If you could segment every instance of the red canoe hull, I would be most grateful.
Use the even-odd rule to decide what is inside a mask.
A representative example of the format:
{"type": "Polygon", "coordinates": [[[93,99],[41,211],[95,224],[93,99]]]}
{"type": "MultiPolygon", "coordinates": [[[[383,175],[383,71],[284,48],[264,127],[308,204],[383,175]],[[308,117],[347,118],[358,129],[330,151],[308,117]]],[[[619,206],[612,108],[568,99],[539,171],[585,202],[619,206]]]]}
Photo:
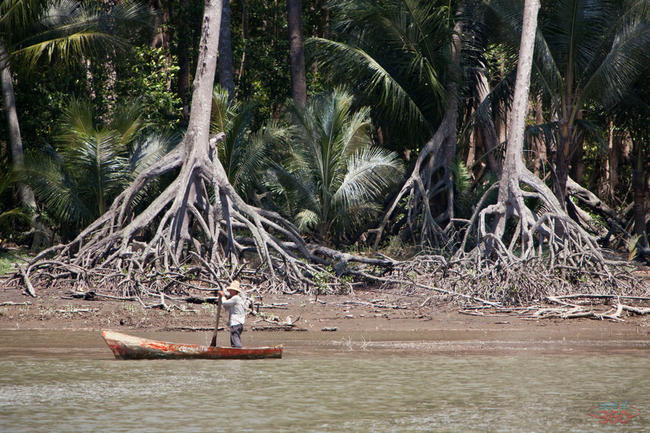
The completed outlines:
{"type": "Polygon", "coordinates": [[[186,359],[190,358],[197,359],[249,359],[282,358],[282,346],[247,348],[214,347],[191,344],[178,344],[152,340],[106,330],[103,330],[102,336],[117,359],[186,359]]]}

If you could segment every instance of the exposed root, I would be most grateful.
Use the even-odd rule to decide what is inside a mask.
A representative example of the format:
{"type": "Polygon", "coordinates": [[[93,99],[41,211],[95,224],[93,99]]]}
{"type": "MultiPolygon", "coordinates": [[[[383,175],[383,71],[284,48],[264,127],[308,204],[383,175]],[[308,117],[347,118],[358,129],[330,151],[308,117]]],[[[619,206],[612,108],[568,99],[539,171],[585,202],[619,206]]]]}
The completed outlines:
{"type": "Polygon", "coordinates": [[[453,180],[449,171],[449,161],[444,155],[448,153],[449,139],[455,140],[455,133],[451,133],[450,129],[455,127],[457,109],[453,113],[448,112],[438,130],[420,153],[411,174],[389,207],[379,227],[375,231],[375,247],[377,247],[393,215],[403,199],[407,196],[407,221],[410,232],[415,239],[433,245],[446,245],[449,237],[439,222],[448,221],[453,217],[453,180]],[[431,208],[431,204],[435,197],[443,197],[443,201],[447,203],[446,209],[441,212],[434,212],[431,208]]]}
{"type": "MultiPolygon", "coordinates": [[[[340,263],[338,275],[346,274],[345,264],[356,261],[362,263],[366,260],[333,251],[310,249],[300,236],[296,227],[275,213],[253,207],[244,202],[232,186],[218,158],[217,142],[223,138],[223,133],[211,138],[209,134],[213,84],[216,68],[221,8],[221,2],[206,2],[205,6],[189,123],[185,137],[176,148],[137,177],[133,183],[114,200],[109,210],[84,230],[70,243],[44,251],[24,268],[14,281],[35,296],[35,287],[62,287],[84,293],[97,288],[108,288],[122,297],[134,297],[146,307],[167,308],[166,297],[178,292],[186,294],[190,290],[222,287],[222,283],[240,278],[287,292],[309,292],[318,286],[318,275],[325,274],[339,284],[329,267],[333,263],[340,263]],[[173,171],[179,174],[140,214],[135,212],[137,195],[153,180],[173,171]],[[158,303],[146,306],[143,297],[158,297],[158,303]]],[[[392,260],[373,261],[372,266],[392,266],[392,260]]]]}
{"type": "MultiPolygon", "coordinates": [[[[447,87],[447,107],[441,123],[433,136],[420,152],[410,175],[397,195],[393,200],[378,228],[374,230],[376,249],[382,239],[386,229],[397,208],[404,205],[403,199],[408,197],[405,208],[407,213],[406,219],[411,235],[417,243],[440,247],[449,244],[449,233],[453,216],[453,180],[450,167],[456,152],[456,131],[458,112],[458,95],[457,84],[452,80],[447,87]],[[443,203],[441,209],[432,209],[432,203],[443,203]]],[[[460,40],[455,35],[452,39],[452,61],[458,68],[460,60],[460,40]]],[[[462,31],[459,19],[454,30],[458,35],[462,31]]]]}
{"type": "MultiPolygon", "coordinates": [[[[366,258],[343,253],[316,245],[306,245],[296,227],[277,214],[247,205],[235,192],[216,157],[216,139],[212,139],[208,158],[197,157],[188,163],[174,151],[140,177],[114,201],[110,209],[69,244],[55,247],[40,254],[20,273],[25,286],[35,294],[32,283],[41,286],[65,285],[82,292],[99,287],[111,287],[123,297],[160,294],[222,287],[222,283],[238,277],[254,282],[272,291],[291,292],[309,292],[318,288],[317,277],[327,275],[335,286],[345,285],[336,278],[348,273],[348,264],[354,262],[373,267],[391,267],[395,262],[387,258],[366,258]],[[136,192],[157,176],[181,167],[180,175],[141,213],[132,217],[133,198],[136,192]]],[[[162,297],[158,307],[167,308],[162,297]]]]}
{"type": "MultiPolygon", "coordinates": [[[[519,306],[537,305],[543,300],[553,296],[558,297],[580,293],[584,296],[608,295],[614,297],[632,296],[640,299],[648,294],[648,285],[633,276],[626,267],[605,267],[601,268],[574,266],[559,263],[551,269],[543,258],[533,257],[523,260],[510,260],[508,256],[499,256],[488,258],[477,255],[469,255],[449,260],[437,255],[421,255],[407,262],[402,262],[395,270],[401,281],[396,277],[385,277],[386,284],[410,284],[413,288],[430,289],[430,297],[442,302],[455,301],[464,304],[480,304],[491,307],[519,306]]],[[[432,301],[428,299],[424,304],[428,304],[432,301]]]]}

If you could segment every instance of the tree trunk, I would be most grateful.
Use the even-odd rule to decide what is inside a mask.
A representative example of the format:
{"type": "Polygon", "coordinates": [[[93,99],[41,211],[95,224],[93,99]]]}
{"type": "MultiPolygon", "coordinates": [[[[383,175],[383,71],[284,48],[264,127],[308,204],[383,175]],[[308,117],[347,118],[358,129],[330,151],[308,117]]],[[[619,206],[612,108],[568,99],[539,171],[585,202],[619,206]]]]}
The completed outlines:
{"type": "Polygon", "coordinates": [[[190,57],[189,53],[191,45],[191,34],[188,17],[190,13],[190,4],[189,0],[180,0],[180,6],[178,14],[178,27],[179,31],[178,50],[178,59],[179,65],[177,91],[178,95],[183,102],[182,114],[185,119],[189,118],[190,75],[190,57]]]}
{"type": "MultiPolygon", "coordinates": [[[[20,127],[18,119],[12,77],[8,60],[8,52],[0,39],[0,80],[2,83],[2,94],[8,125],[9,139],[11,151],[13,167],[20,171],[24,166],[24,153],[20,127]]],[[[30,187],[24,184],[18,184],[18,191],[21,204],[25,207],[33,211],[36,207],[34,195],[30,187]]]]}
{"type": "Polygon", "coordinates": [[[540,6],[540,0],[525,0],[523,23],[514,93],[511,109],[506,151],[499,187],[498,204],[506,205],[506,212],[501,212],[497,220],[494,233],[499,239],[505,231],[505,221],[510,216],[513,207],[506,204],[511,201],[515,202],[516,198],[511,197],[512,179],[519,179],[523,170],[523,150],[525,126],[525,120],[528,110],[528,99],[530,87],[530,78],[532,69],[537,17],[540,6]]]}
{"type": "Polygon", "coordinates": [[[301,17],[302,13],[302,5],[301,0],[287,0],[288,27],[290,51],[289,54],[290,61],[291,79],[292,97],[296,106],[304,108],[306,105],[307,97],[303,34],[301,17]]]}
{"type": "MultiPolygon", "coordinates": [[[[572,164],[571,165],[571,177],[577,181],[577,182],[582,184],[584,181],[585,164],[584,163],[584,132],[576,130],[575,139],[575,143],[573,155],[571,155],[572,164]]],[[[579,110],[576,117],[579,120],[581,120],[583,116],[583,110],[579,110]]]]}
{"type": "Polygon", "coordinates": [[[525,120],[528,110],[528,100],[534,48],[537,23],[537,16],[540,6],[539,0],[526,0],[524,6],[524,14],[521,41],[519,51],[518,63],[514,94],[511,109],[504,168],[504,172],[511,173],[521,172],[525,127],[525,120]]]}
{"type": "Polygon", "coordinates": [[[247,57],[246,55],[249,36],[248,25],[249,18],[248,17],[248,9],[247,0],[242,0],[242,18],[241,16],[242,24],[242,33],[243,45],[242,52],[238,74],[238,82],[242,83],[241,82],[246,66],[247,57]]]}
{"type": "Polygon", "coordinates": [[[634,201],[634,233],[640,236],[639,245],[644,248],[648,248],[648,242],[646,228],[646,213],[645,209],[646,193],[646,186],[645,159],[639,138],[634,143],[636,154],[636,162],[632,174],[632,186],[634,201]]]}
{"type": "Polygon", "coordinates": [[[407,219],[412,237],[421,243],[437,247],[448,247],[449,239],[441,225],[447,227],[453,219],[453,178],[450,168],[456,154],[456,133],[458,113],[458,91],[456,71],[460,70],[461,47],[460,38],[462,31],[462,24],[460,19],[455,22],[453,35],[451,39],[451,61],[449,66],[451,78],[447,84],[447,103],[442,121],[432,137],[419,153],[411,173],[398,194],[393,199],[378,228],[374,230],[375,236],[375,248],[377,248],[389,221],[403,197],[408,194],[407,219]],[[440,205],[438,209],[432,209],[432,203],[440,205]]]}
{"type": "Polygon", "coordinates": [[[151,46],[154,48],[162,48],[167,49],[169,46],[170,37],[167,28],[169,24],[169,8],[164,5],[164,0],[150,0],[149,5],[156,13],[154,23],[154,35],[151,42],[151,46]]]}
{"type": "Polygon", "coordinates": [[[567,186],[567,181],[569,173],[569,167],[570,149],[572,133],[572,128],[566,120],[560,121],[559,130],[559,138],[557,151],[555,155],[555,173],[554,192],[563,209],[566,210],[567,186]]]}
{"type": "Polygon", "coordinates": [[[233,61],[231,29],[231,15],[230,0],[223,0],[223,8],[221,20],[218,66],[219,66],[219,80],[220,86],[228,91],[228,100],[231,102],[234,96],[233,61]]]}
{"type": "MultiPolygon", "coordinates": [[[[547,159],[546,144],[545,138],[540,136],[533,139],[534,149],[534,156],[533,171],[536,176],[541,177],[543,176],[543,169],[547,159]]],[[[540,93],[537,92],[534,113],[535,111],[535,121],[538,126],[544,123],[543,106],[542,98],[540,93]]]]}
{"type": "Polygon", "coordinates": [[[616,197],[616,191],[619,181],[618,170],[619,172],[619,157],[621,146],[621,140],[620,135],[614,128],[613,123],[610,127],[609,142],[609,155],[608,164],[609,172],[608,183],[610,198],[613,199],[616,197]]]}
{"type": "MultiPolygon", "coordinates": [[[[276,213],[247,205],[233,188],[219,159],[217,142],[225,137],[222,132],[210,138],[210,120],[213,86],[216,70],[222,7],[222,0],[206,0],[187,132],[179,145],[140,174],[113,202],[109,210],[88,226],[70,243],[53,247],[36,256],[18,276],[26,287],[32,287],[31,278],[37,279],[39,284],[49,286],[61,280],[68,284],[92,287],[99,285],[122,290],[122,296],[141,296],[157,292],[160,299],[177,289],[185,291],[199,280],[215,287],[244,272],[259,285],[291,292],[317,287],[313,276],[324,275],[336,280],[336,276],[323,265],[336,266],[341,273],[349,261],[381,266],[394,266],[395,262],[389,259],[369,259],[307,245],[294,225],[276,213]],[[134,212],[137,196],[152,180],[174,172],[179,173],[159,195],[142,211],[134,212]],[[258,260],[248,260],[251,251],[256,252],[258,260]],[[242,259],[256,268],[240,266],[242,259]]],[[[370,274],[357,272],[365,278],[370,274]]]]}
{"type": "MultiPolygon", "coordinates": [[[[490,107],[486,117],[480,124],[477,131],[483,151],[485,155],[488,168],[491,172],[498,176],[501,170],[497,157],[496,152],[498,148],[498,144],[497,134],[495,130],[493,113],[490,107]]],[[[478,92],[478,104],[482,104],[486,99],[490,93],[490,86],[485,71],[481,70],[478,74],[479,75],[478,92]]]]}
{"type": "Polygon", "coordinates": [[[489,198],[492,188],[487,191],[479,202],[456,256],[467,255],[466,247],[476,224],[476,246],[469,251],[470,255],[478,258],[477,266],[481,266],[484,257],[490,258],[489,262],[496,261],[501,272],[508,273],[511,264],[536,257],[546,260],[552,270],[559,263],[580,269],[588,266],[603,267],[604,259],[595,240],[569,217],[552,190],[527,168],[523,161],[524,134],[535,40],[537,16],[540,6],[540,0],[525,0],[519,57],[514,94],[511,109],[505,159],[499,181],[497,202],[482,209],[483,204],[489,198]],[[531,208],[526,202],[531,199],[535,200],[537,208],[531,208]]]}
{"type": "Polygon", "coordinates": [[[477,161],[477,151],[478,131],[473,128],[469,134],[467,148],[467,154],[465,160],[465,164],[469,171],[473,174],[472,168],[477,161]]]}

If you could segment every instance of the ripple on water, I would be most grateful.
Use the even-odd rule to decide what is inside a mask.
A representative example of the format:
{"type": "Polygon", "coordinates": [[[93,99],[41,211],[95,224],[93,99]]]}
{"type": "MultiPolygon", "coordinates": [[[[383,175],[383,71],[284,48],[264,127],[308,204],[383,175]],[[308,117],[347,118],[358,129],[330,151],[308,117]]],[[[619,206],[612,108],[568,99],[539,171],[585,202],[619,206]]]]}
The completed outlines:
{"type": "Polygon", "coordinates": [[[143,361],[28,359],[0,360],[0,432],[168,432],[232,431],[359,432],[572,432],[621,431],[620,426],[599,425],[598,420],[587,415],[589,409],[605,401],[628,402],[642,414],[624,427],[626,432],[650,431],[650,358],[618,356],[378,356],[368,357],[361,352],[356,356],[325,355],[261,361],[143,361]]]}

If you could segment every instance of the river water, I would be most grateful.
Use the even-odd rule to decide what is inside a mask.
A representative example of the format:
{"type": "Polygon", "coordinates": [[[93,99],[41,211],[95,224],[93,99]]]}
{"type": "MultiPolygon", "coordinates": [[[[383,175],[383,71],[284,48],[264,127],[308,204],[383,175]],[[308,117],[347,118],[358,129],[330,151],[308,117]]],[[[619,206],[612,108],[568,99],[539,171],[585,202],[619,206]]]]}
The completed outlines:
{"type": "MultiPolygon", "coordinates": [[[[352,336],[272,335],[252,338],[285,342],[285,357],[280,360],[234,361],[185,360],[171,361],[116,361],[96,332],[72,332],[0,331],[0,432],[382,432],[650,432],[650,360],[647,340],[635,343],[641,346],[630,352],[615,350],[604,355],[588,351],[510,350],[505,341],[495,350],[472,351],[436,341],[409,342],[406,346],[389,339],[395,336],[352,336]],[[627,414],[597,419],[600,410],[620,410],[627,414]]],[[[185,334],[165,335],[166,341],[186,341],[210,338],[185,334]]]]}

